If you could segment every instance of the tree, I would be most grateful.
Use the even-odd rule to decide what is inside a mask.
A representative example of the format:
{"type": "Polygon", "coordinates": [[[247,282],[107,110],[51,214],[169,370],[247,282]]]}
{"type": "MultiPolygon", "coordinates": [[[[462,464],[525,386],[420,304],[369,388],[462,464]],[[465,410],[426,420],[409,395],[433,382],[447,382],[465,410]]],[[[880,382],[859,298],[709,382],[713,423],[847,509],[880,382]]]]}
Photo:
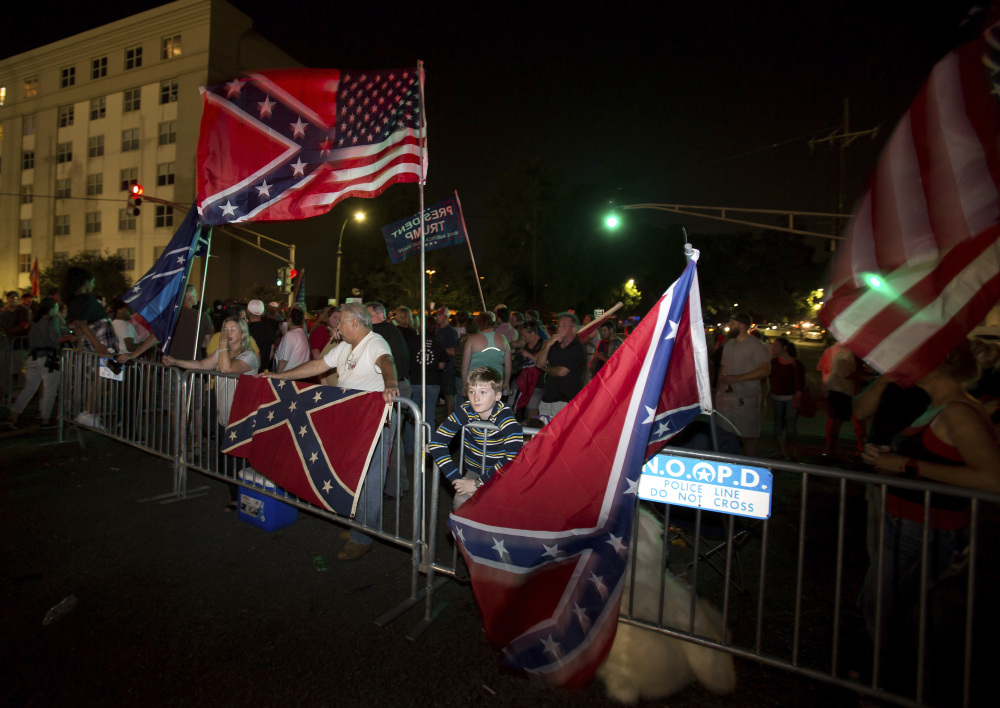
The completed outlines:
{"type": "Polygon", "coordinates": [[[131,285],[131,279],[126,273],[126,261],[122,256],[106,251],[103,256],[98,253],[81,251],[67,258],[58,258],[40,273],[40,286],[43,296],[53,288],[61,288],[69,267],[80,267],[92,272],[95,278],[95,285],[93,293],[97,296],[103,296],[108,300],[123,296],[131,285]]]}

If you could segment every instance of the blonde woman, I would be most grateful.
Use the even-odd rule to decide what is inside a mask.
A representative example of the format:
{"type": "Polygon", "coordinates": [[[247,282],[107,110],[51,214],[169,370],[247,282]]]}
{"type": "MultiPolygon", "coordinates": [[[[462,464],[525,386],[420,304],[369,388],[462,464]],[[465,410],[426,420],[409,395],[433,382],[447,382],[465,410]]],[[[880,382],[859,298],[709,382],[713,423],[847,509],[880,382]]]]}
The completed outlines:
{"type": "MultiPolygon", "coordinates": [[[[231,317],[224,320],[218,349],[210,353],[206,358],[199,360],[179,360],[164,354],[162,358],[164,364],[190,370],[215,371],[226,374],[257,374],[259,367],[259,362],[251,347],[249,331],[245,321],[231,317]]],[[[220,442],[224,437],[235,391],[235,382],[223,379],[218,381],[215,389],[216,393],[218,436],[220,442]]],[[[226,506],[226,512],[238,509],[236,484],[230,484],[231,503],[226,506]]],[[[220,474],[226,469],[227,460],[235,462],[235,458],[231,458],[223,454],[220,447],[218,456],[220,474]]]]}

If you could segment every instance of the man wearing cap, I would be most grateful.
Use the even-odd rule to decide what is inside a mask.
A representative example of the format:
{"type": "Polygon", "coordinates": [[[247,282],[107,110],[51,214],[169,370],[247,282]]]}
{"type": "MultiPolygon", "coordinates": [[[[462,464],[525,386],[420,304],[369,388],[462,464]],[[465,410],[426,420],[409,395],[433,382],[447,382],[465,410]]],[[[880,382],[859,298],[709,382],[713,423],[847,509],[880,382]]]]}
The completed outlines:
{"type": "Polygon", "coordinates": [[[260,366],[262,370],[272,368],[271,363],[274,354],[274,350],[278,337],[278,329],[277,324],[273,319],[263,317],[265,309],[263,302],[258,299],[253,299],[247,304],[248,322],[248,328],[252,339],[256,341],[261,353],[260,360],[260,366]]]}
{"type": "Polygon", "coordinates": [[[762,393],[761,380],[767,378],[770,372],[770,353],[767,346],[760,340],[750,335],[751,319],[747,314],[734,314],[729,323],[728,340],[724,346],[719,374],[716,401],[716,410],[735,426],[742,440],[743,455],[756,456],[761,424],[761,403],[762,393]]]}

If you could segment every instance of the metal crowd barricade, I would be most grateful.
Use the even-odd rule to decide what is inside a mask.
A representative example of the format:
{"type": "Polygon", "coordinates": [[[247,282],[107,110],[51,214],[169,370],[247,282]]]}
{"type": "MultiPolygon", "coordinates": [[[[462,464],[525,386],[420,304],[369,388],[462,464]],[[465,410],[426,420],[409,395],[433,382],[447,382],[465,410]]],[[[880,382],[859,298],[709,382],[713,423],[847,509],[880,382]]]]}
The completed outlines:
{"type": "MultiPolygon", "coordinates": [[[[701,572],[698,533],[694,534],[694,548],[665,543],[663,569],[690,567],[685,576],[692,588],[691,620],[684,628],[623,617],[621,621],[713,648],[855,692],[901,705],[971,705],[988,696],[987,642],[996,631],[976,622],[976,601],[986,597],[1000,574],[1000,564],[981,562],[986,549],[982,543],[984,508],[992,509],[994,524],[1000,495],[922,481],[881,477],[874,474],[667,447],[666,453],[735,465],[769,467],[774,474],[774,488],[785,492],[774,497],[771,517],[753,527],[750,540],[739,546],[734,542],[740,532],[730,517],[723,575],[701,572]],[[870,564],[878,569],[886,562],[881,543],[886,526],[885,489],[890,486],[922,491],[926,500],[936,493],[969,498],[972,505],[966,566],[956,565],[948,587],[932,587],[923,575],[913,581],[920,586],[913,628],[914,663],[890,684],[884,683],[878,650],[883,637],[868,635],[857,602],[870,564]],[[719,641],[694,634],[694,597],[707,599],[719,608],[730,639],[719,641]],[[873,504],[879,520],[874,528],[878,544],[871,560],[866,549],[867,488],[881,489],[873,504]],[[732,593],[737,552],[745,568],[756,567],[756,582],[747,581],[746,592],[732,593]],[[950,613],[949,622],[930,615],[950,613]],[[940,631],[931,640],[931,624],[940,631]]],[[[925,514],[922,563],[928,562],[929,515],[925,514]]],[[[670,534],[670,505],[641,502],[665,511],[665,536],[670,534]]],[[[876,598],[881,613],[883,589],[879,583],[876,598]]]]}

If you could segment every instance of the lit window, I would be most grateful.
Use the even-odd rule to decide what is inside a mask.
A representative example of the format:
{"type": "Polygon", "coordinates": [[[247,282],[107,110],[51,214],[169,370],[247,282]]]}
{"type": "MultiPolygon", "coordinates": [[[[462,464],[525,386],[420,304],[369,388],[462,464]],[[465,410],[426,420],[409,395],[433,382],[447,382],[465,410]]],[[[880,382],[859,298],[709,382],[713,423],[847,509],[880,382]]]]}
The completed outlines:
{"type": "Polygon", "coordinates": [[[139,149],[139,128],[134,128],[132,129],[127,129],[122,131],[122,152],[137,150],[139,149]]]}
{"type": "Polygon", "coordinates": [[[75,67],[66,67],[61,69],[60,76],[60,84],[61,88],[66,88],[75,85],[75,67]]]}
{"type": "Polygon", "coordinates": [[[0,86],[0,106],[4,106],[6,99],[6,86],[0,86]]]}
{"type": "Polygon", "coordinates": [[[160,105],[178,101],[178,81],[175,79],[172,80],[161,82],[160,89],[160,105]]]}
{"type": "Polygon", "coordinates": [[[90,103],[90,120],[97,120],[106,117],[106,97],[99,97],[101,98],[92,99],[90,103]]]}
{"type": "Polygon", "coordinates": [[[88,175],[87,180],[87,196],[95,196],[103,193],[103,174],[98,173],[88,175]]]}
{"type": "Polygon", "coordinates": [[[158,145],[164,145],[176,143],[176,121],[159,122],[158,129],[158,145]]]}
{"type": "Polygon", "coordinates": [[[74,106],[70,105],[68,106],[63,106],[58,108],[58,127],[66,127],[74,125],[74,106]]]}
{"type": "Polygon", "coordinates": [[[24,94],[24,98],[32,98],[38,96],[38,79],[35,77],[31,78],[25,79],[23,88],[24,94]]]}
{"type": "Polygon", "coordinates": [[[66,199],[71,197],[71,189],[72,181],[70,177],[65,179],[56,179],[55,184],[55,197],[58,199],[66,199]]]}
{"type": "Polygon", "coordinates": [[[125,70],[129,70],[141,67],[142,65],[142,45],[135,46],[125,49],[125,61],[124,66],[125,70]]]}
{"type": "Polygon", "coordinates": [[[128,112],[140,110],[141,100],[141,89],[139,88],[125,90],[124,93],[123,112],[128,112]]]}
{"type": "Polygon", "coordinates": [[[99,135],[97,136],[91,136],[88,140],[88,157],[98,157],[104,155],[104,135],[99,135]]]}
{"type": "Polygon", "coordinates": [[[19,273],[31,273],[32,262],[31,253],[23,253],[19,255],[19,273]]]}
{"type": "Polygon", "coordinates": [[[137,226],[136,217],[132,215],[130,210],[126,209],[120,209],[118,217],[118,227],[120,231],[135,231],[137,226]]]}
{"type": "Polygon", "coordinates": [[[85,234],[101,233],[101,214],[98,210],[97,212],[87,212],[85,215],[85,234]]]}
{"type": "Polygon", "coordinates": [[[107,75],[107,67],[108,61],[106,56],[92,59],[92,79],[96,79],[101,78],[107,75]]]}
{"type": "Polygon", "coordinates": [[[171,162],[157,165],[157,186],[164,186],[173,185],[175,181],[175,176],[174,171],[175,163],[171,162]]]}
{"type": "Polygon", "coordinates": [[[125,270],[135,270],[135,248],[119,248],[117,251],[119,257],[121,257],[125,262],[125,270]]]}
{"type": "Polygon", "coordinates": [[[173,208],[165,205],[156,205],[155,210],[155,227],[173,227],[173,208]]]}
{"type": "Polygon", "coordinates": [[[24,151],[22,154],[22,170],[34,169],[34,164],[35,158],[34,151],[24,151]]]}
{"type": "Polygon", "coordinates": [[[72,142],[57,143],[56,157],[57,163],[66,163],[72,161],[72,142]]]}
{"type": "Polygon", "coordinates": [[[132,184],[138,184],[138,170],[137,166],[132,168],[124,169],[120,171],[120,191],[128,191],[132,184]]]}
{"type": "Polygon", "coordinates": [[[70,231],[69,215],[55,215],[54,220],[54,236],[69,235],[70,231]]]}
{"type": "Polygon", "coordinates": [[[32,224],[31,219],[21,219],[20,222],[20,238],[32,238],[32,224]]]}
{"type": "Polygon", "coordinates": [[[181,35],[173,35],[175,36],[164,37],[161,41],[161,59],[167,60],[181,56],[181,35]]]}
{"type": "Polygon", "coordinates": [[[29,204],[33,202],[33,185],[21,185],[21,204],[29,204]]]}

